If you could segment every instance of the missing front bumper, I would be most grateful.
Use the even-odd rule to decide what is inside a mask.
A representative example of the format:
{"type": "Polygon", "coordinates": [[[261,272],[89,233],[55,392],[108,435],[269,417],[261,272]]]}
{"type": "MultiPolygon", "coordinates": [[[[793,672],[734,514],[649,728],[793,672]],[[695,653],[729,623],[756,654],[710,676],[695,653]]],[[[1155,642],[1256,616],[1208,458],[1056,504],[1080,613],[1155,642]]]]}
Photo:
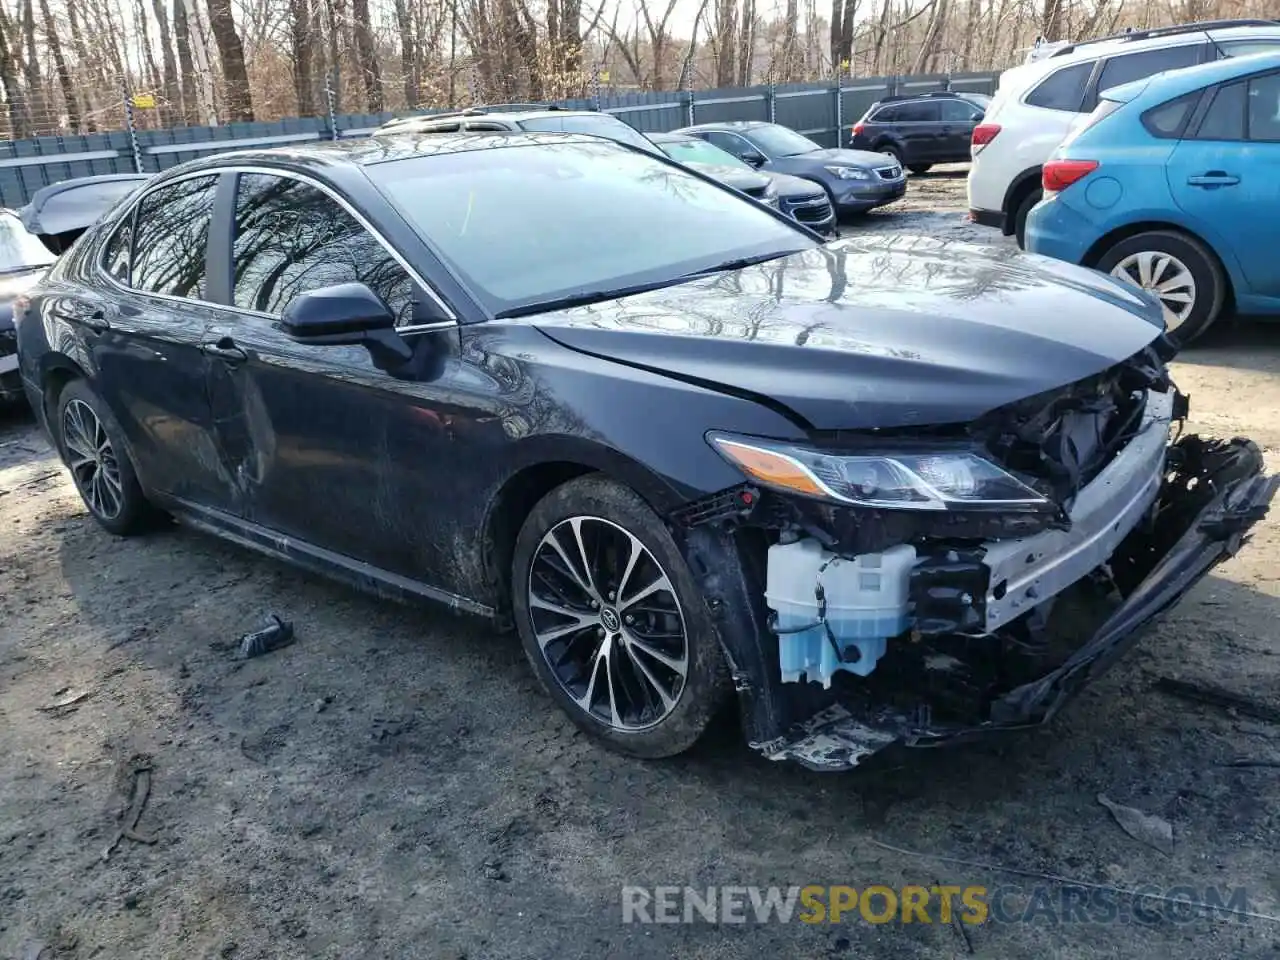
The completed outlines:
{"type": "Polygon", "coordinates": [[[1185,517],[1185,530],[1175,539],[1168,533],[1141,534],[1138,542],[1125,541],[1130,551],[1149,554],[1139,561],[1149,565],[1149,570],[1087,642],[1058,667],[1034,681],[1020,685],[992,701],[986,721],[968,725],[931,724],[927,709],[907,712],[835,702],[797,726],[788,735],[773,743],[756,745],[771,759],[792,759],[815,769],[838,770],[854,767],[866,757],[895,743],[916,747],[937,745],[999,730],[1029,727],[1047,722],[1086,685],[1096,679],[1137,642],[1145,628],[1176,603],[1218,563],[1237,552],[1249,530],[1266,513],[1280,483],[1280,477],[1262,476],[1262,456],[1254,444],[1242,440],[1205,444],[1188,437],[1196,463],[1199,483],[1166,484],[1157,503],[1157,516],[1185,517]],[[1195,512],[1189,514],[1186,502],[1205,481],[1217,492],[1195,512]]]}
{"type": "Polygon", "coordinates": [[[729,559],[743,554],[724,536],[699,531],[689,544],[718,625],[742,703],[744,723],[750,745],[771,759],[790,759],[819,770],[846,770],[893,743],[918,748],[958,741],[994,731],[1028,727],[1047,722],[1086,685],[1102,674],[1140,638],[1144,628],[1172,606],[1219,562],[1235,553],[1274,498],[1280,478],[1264,476],[1261,452],[1249,440],[1207,441],[1191,436],[1169,448],[1170,468],[1155,499],[1155,523],[1136,528],[1112,554],[1109,565],[1123,598],[1100,625],[1057,666],[1035,679],[992,694],[981,717],[968,721],[937,721],[924,689],[914,705],[872,701],[862,690],[856,695],[838,691],[823,701],[804,700],[803,684],[782,684],[776,677],[777,640],[764,627],[765,613],[751,591],[761,572],[729,559]]]}

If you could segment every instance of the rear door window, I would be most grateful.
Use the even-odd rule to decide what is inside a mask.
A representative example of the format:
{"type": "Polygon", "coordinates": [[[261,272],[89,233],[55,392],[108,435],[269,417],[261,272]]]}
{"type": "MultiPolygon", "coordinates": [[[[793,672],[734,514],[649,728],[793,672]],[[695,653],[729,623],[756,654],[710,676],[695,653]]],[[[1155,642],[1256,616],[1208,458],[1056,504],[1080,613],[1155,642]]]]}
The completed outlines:
{"type": "Polygon", "coordinates": [[[329,195],[304,181],[267,174],[241,174],[237,191],[233,251],[234,284],[233,294],[236,307],[277,316],[299,294],[322,287],[351,282],[362,282],[383,300],[402,326],[411,323],[414,285],[403,266],[378,239],[329,195]]]}
{"type": "Polygon", "coordinates": [[[1180,69],[1197,64],[1201,61],[1202,46],[1197,44],[1187,44],[1112,57],[1106,61],[1098,79],[1097,89],[1101,92],[1129,82],[1146,78],[1161,72],[1180,69]]]}
{"type": "Polygon", "coordinates": [[[962,123],[973,122],[974,113],[982,113],[981,109],[974,104],[958,100],[942,100],[939,104],[943,122],[962,123]]]}
{"type": "Polygon", "coordinates": [[[1200,140],[1240,141],[1245,139],[1245,112],[1247,100],[1247,84],[1244,80],[1219,87],[1204,114],[1194,138],[1200,140]]]}
{"type": "Polygon", "coordinates": [[[1062,111],[1081,112],[1085,89],[1094,67],[1095,62],[1091,61],[1070,66],[1057,71],[1040,82],[1024,100],[1028,105],[1062,111]]]}
{"type": "Polygon", "coordinates": [[[1248,96],[1248,134],[1251,141],[1280,142],[1280,73],[1267,76],[1257,77],[1249,81],[1248,96]]]}
{"type": "Polygon", "coordinates": [[[923,102],[908,103],[900,105],[898,118],[899,122],[935,122],[939,120],[940,114],[938,102],[921,101],[923,102]]]}
{"type": "Polygon", "coordinates": [[[206,251],[218,178],[212,175],[191,178],[157,188],[141,199],[136,216],[130,286],[143,292],[200,300],[205,299],[206,251]]]}

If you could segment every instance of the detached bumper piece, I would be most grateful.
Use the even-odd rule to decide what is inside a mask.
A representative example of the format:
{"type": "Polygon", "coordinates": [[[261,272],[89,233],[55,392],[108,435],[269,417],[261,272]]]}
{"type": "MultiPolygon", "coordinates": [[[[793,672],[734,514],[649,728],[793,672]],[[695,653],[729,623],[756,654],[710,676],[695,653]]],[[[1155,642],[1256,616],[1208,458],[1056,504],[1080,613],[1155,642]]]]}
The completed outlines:
{"type": "MultiPolygon", "coordinates": [[[[917,660],[928,665],[924,682],[902,685],[895,694],[884,687],[886,658],[869,684],[845,683],[790,701],[792,717],[800,703],[810,703],[808,719],[793,725],[784,736],[754,740],[753,746],[771,759],[792,759],[814,769],[834,771],[855,767],[865,758],[889,746],[924,747],[1047,722],[1086,685],[1102,674],[1142,636],[1144,629],[1175,604],[1218,563],[1236,552],[1275,496],[1280,477],[1264,477],[1261,452],[1250,440],[1204,440],[1192,435],[1169,447],[1162,482],[1146,519],[1133,528],[1094,574],[1079,585],[1094,600],[1107,595],[1106,609],[1094,614],[1086,631],[1069,615],[1064,625],[1069,652],[1051,659],[1057,667],[1031,680],[1017,669],[1016,658],[982,648],[998,641],[995,635],[972,630],[979,615],[966,601],[982,591],[979,556],[957,553],[920,565],[911,594],[933,597],[935,612],[947,612],[927,627],[954,626],[959,631],[945,638],[950,643],[932,642],[917,628],[894,643],[917,648],[917,660]],[[998,664],[992,674],[971,673],[962,661],[970,655],[998,664]],[[955,709],[957,690],[970,706],[955,709]]],[[[1025,632],[1027,640],[1013,644],[1045,653],[1051,644],[1035,647],[1043,627],[1070,607],[1070,591],[1007,626],[1025,632]]],[[[789,712],[776,699],[788,695],[769,690],[768,716],[778,718],[789,712]]],[[[806,685],[784,684],[788,693],[806,685]]]]}

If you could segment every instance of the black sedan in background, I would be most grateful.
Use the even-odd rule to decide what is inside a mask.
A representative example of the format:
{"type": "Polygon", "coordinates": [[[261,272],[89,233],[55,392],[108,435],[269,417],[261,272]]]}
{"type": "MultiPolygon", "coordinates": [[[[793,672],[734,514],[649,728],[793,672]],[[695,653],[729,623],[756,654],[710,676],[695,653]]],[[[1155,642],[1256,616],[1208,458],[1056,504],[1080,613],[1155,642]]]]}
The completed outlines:
{"type": "Polygon", "coordinates": [[[826,192],[812,181],[777,173],[759,171],[708,141],[678,133],[650,133],[648,138],[674,160],[713,178],[779,210],[820,234],[837,234],[837,219],[826,192]]]}
{"type": "Polygon", "coordinates": [[[95,520],[113,534],[140,534],[165,515],[389,597],[423,597],[516,627],[535,675],[575,723],[607,745],[640,757],[671,756],[696,742],[723,701],[736,696],[749,743],[765,755],[838,770],[895,741],[917,746],[1046,720],[1242,539],[1276,492],[1251,442],[1169,437],[1189,407],[1170,382],[1158,304],[1108,276],[1018,253],[901,236],[822,241],[775,212],[662,157],[598,138],[561,134],[404,136],[217,155],[162,172],[82,237],[15,310],[23,386],[95,520]],[[1106,603],[1115,609],[1095,630],[1082,615],[1106,603]]]}
{"type": "Polygon", "coordinates": [[[704,139],[763,172],[787,174],[812,181],[823,187],[837,213],[861,213],[894,201],[906,192],[906,177],[902,165],[890,157],[865,151],[824,148],[793,130],[777,124],[753,121],[702,124],[683,128],[675,132],[704,139]]]}

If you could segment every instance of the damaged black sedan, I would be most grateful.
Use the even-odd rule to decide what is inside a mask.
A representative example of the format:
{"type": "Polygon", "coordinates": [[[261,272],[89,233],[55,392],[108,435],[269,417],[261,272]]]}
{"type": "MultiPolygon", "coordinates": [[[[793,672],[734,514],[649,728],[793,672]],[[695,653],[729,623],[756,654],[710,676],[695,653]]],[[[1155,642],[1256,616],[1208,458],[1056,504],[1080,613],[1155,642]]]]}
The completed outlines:
{"type": "Polygon", "coordinates": [[[1237,549],[1276,493],[1252,442],[1184,436],[1171,443],[1189,405],[1170,380],[1158,303],[1100,274],[1025,255],[916,238],[819,240],[784,217],[695,172],[625,145],[570,135],[408,137],[216,156],[159,175],[82,237],[16,309],[22,383],[95,519],[113,534],[137,534],[167,516],[390,597],[425,597],[517,629],[537,677],[578,725],[612,747],[640,757],[669,756],[692,746],[724,700],[736,696],[750,743],[765,756],[839,770],[892,743],[923,746],[1047,720],[1214,565],[1237,549]]]}

